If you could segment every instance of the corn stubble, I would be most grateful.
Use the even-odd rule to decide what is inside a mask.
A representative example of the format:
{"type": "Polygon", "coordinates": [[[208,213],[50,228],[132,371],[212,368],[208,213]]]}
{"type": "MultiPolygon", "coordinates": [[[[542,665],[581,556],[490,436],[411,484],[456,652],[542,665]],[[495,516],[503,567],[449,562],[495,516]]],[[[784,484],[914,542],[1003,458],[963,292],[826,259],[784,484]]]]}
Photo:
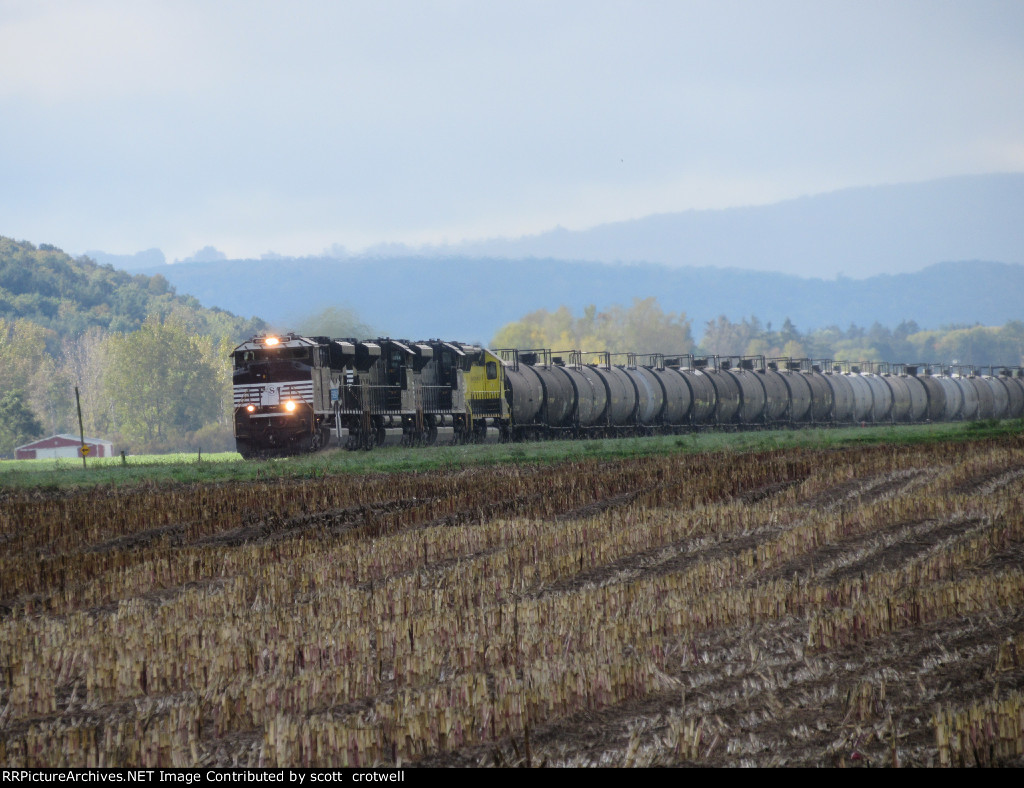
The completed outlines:
{"type": "Polygon", "coordinates": [[[244,484],[97,490],[72,494],[6,493],[0,519],[0,762],[14,766],[381,765],[420,763],[440,765],[1021,765],[1024,757],[1024,440],[1007,439],[945,446],[647,457],[633,460],[244,484]]]}

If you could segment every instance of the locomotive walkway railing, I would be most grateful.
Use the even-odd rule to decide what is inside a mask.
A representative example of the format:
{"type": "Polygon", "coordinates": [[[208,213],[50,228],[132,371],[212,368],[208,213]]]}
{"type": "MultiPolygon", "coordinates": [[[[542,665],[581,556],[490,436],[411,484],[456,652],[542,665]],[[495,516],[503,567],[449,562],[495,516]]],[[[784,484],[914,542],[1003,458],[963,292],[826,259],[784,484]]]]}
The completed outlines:
{"type": "Polygon", "coordinates": [[[422,385],[417,388],[420,394],[422,409],[424,413],[447,413],[452,410],[453,400],[453,392],[451,387],[442,385],[438,386],[422,385]]]}
{"type": "Polygon", "coordinates": [[[367,411],[376,414],[384,414],[391,413],[398,414],[402,412],[402,390],[400,385],[345,385],[339,390],[338,412],[344,414],[360,414],[367,411]]]}

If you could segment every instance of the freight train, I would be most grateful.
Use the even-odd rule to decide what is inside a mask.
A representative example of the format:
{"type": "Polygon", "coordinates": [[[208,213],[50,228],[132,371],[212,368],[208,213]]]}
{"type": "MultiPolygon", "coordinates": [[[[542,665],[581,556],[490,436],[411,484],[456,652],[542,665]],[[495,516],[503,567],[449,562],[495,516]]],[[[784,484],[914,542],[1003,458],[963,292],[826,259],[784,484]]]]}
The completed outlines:
{"type": "Polygon", "coordinates": [[[237,450],[245,457],[314,451],[335,444],[361,450],[389,444],[408,445],[668,433],[710,427],[727,428],[891,423],[1020,418],[1024,413],[1024,371],[1019,367],[972,368],[926,364],[915,365],[743,356],[650,355],[502,350],[434,339],[416,342],[386,338],[364,341],[292,334],[255,336],[233,351],[234,428],[237,450]]]}

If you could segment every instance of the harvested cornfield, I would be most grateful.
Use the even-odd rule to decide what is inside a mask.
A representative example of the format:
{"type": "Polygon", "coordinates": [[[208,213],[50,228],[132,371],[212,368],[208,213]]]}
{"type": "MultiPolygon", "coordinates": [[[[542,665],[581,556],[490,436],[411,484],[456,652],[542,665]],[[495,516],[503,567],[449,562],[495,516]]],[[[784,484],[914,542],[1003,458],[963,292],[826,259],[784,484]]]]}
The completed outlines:
{"type": "Polygon", "coordinates": [[[1024,765],[1024,438],[948,444],[670,456],[398,474],[52,493],[5,491],[0,512],[0,762],[10,766],[649,765],[861,766],[1024,765]]]}

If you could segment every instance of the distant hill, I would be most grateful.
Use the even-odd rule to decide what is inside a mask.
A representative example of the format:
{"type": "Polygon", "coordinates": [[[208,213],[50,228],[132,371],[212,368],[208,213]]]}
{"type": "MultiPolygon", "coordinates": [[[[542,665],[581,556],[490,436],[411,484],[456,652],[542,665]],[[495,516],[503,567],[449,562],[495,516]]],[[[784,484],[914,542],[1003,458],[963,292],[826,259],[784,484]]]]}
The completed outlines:
{"type": "MultiPolygon", "coordinates": [[[[328,306],[353,308],[363,321],[395,336],[435,335],[487,342],[502,325],[538,308],[605,306],[654,295],[666,311],[686,311],[699,338],[705,322],[722,314],[734,319],[753,314],[778,324],[788,316],[804,331],[828,325],[895,325],[906,319],[925,327],[978,322],[993,325],[1024,316],[1024,173],[957,177],[923,183],[849,189],[766,206],[657,215],[576,232],[558,230],[531,237],[410,250],[392,244],[361,256],[203,261],[154,266],[141,270],[166,277],[179,291],[193,294],[204,304],[243,314],[258,314],[280,328],[295,327],[303,318],[328,306]]],[[[151,251],[127,258],[135,270],[151,251]]]]}
{"type": "Polygon", "coordinates": [[[130,272],[134,272],[165,264],[167,261],[162,251],[155,248],[131,254],[115,254],[94,250],[87,251],[84,255],[101,265],[110,265],[115,268],[130,272]]]}
{"type": "Polygon", "coordinates": [[[867,327],[876,321],[888,327],[912,319],[923,328],[979,323],[995,325],[1024,317],[1024,265],[977,261],[936,263],[917,273],[875,276],[865,279],[809,279],[781,274],[706,267],[673,268],[654,264],[618,265],[550,260],[438,259],[307,258],[272,260],[245,260],[167,265],[158,269],[178,290],[194,294],[202,303],[244,314],[259,314],[280,330],[295,326],[302,318],[328,306],[350,306],[366,322],[389,335],[414,338],[439,337],[488,342],[497,329],[535,309],[568,306],[577,312],[592,302],[600,308],[654,295],[666,311],[684,311],[692,319],[695,337],[700,338],[705,322],[723,314],[734,320],[754,314],[779,326],[787,316],[802,330],[853,323],[867,327]]]}
{"type": "Polygon", "coordinates": [[[983,259],[1024,264],[1024,173],[953,177],[921,183],[847,189],[763,206],[669,213],[602,225],[583,231],[556,230],[529,237],[464,244],[436,251],[442,254],[517,259],[531,257],[608,262],[645,262],[679,266],[713,266],[831,278],[840,275],[858,279],[881,274],[912,273],[938,261],[983,259]]]}
{"type": "Polygon", "coordinates": [[[174,311],[187,315],[190,323],[198,332],[239,337],[248,336],[264,325],[261,320],[242,318],[215,307],[207,308],[191,296],[177,294],[175,287],[162,275],[129,274],[107,265],[99,265],[87,257],[73,258],[53,245],[41,244],[37,247],[30,243],[0,236],[0,318],[29,320],[54,331],[57,337],[77,334],[93,326],[108,330],[126,332],[138,329],[152,310],[166,313],[174,311]]]}

